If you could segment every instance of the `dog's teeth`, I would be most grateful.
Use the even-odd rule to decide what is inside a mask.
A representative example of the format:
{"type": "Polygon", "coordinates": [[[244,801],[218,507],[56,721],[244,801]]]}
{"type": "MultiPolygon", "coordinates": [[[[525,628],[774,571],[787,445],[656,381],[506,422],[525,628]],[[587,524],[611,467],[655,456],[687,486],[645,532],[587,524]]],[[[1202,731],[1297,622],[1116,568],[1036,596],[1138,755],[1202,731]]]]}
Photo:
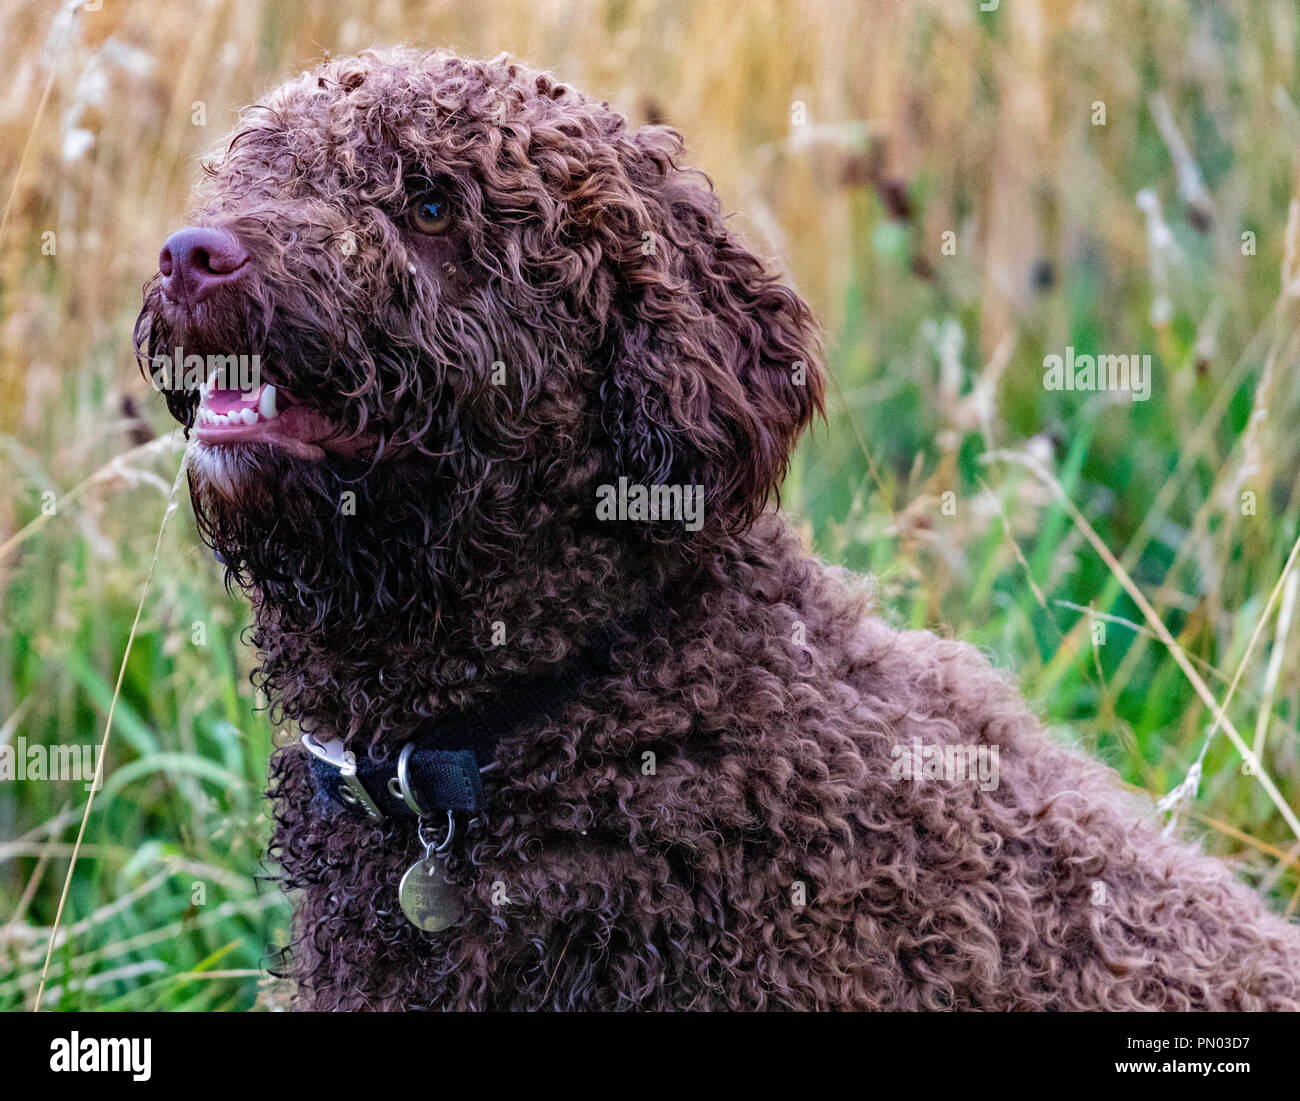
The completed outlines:
{"type": "Polygon", "coordinates": [[[254,424],[258,419],[258,412],[250,408],[245,408],[239,414],[243,424],[248,425],[254,424]]]}
{"type": "Polygon", "coordinates": [[[273,419],[279,415],[276,405],[276,391],[274,386],[266,383],[262,389],[258,404],[258,412],[264,419],[273,419]]]}

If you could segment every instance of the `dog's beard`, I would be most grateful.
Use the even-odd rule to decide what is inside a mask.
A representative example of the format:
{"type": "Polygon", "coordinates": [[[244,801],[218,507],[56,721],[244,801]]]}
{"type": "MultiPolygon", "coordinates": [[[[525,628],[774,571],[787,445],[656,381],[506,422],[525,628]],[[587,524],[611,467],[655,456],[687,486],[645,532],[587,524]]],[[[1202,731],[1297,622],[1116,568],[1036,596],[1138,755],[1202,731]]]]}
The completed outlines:
{"type": "Polygon", "coordinates": [[[195,441],[190,448],[188,459],[188,470],[192,485],[198,484],[223,501],[234,504],[257,494],[259,485],[274,474],[277,463],[272,444],[250,444],[231,446],[214,446],[195,441]]]}
{"type": "Polygon", "coordinates": [[[234,583],[255,592],[257,604],[285,628],[343,636],[392,637],[406,632],[413,607],[439,607],[448,538],[449,488],[440,472],[424,461],[387,461],[375,464],[331,454],[318,461],[300,460],[267,443],[224,448],[195,448],[190,470],[191,493],[200,534],[225,565],[234,583]]]}

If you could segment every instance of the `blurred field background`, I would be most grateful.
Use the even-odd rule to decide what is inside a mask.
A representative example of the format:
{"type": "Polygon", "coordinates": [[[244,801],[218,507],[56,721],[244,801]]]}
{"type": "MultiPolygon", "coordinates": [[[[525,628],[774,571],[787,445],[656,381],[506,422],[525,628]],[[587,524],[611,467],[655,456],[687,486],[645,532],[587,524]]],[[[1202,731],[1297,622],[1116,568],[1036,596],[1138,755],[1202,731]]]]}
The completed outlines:
{"type": "MultiPolygon", "coordinates": [[[[481,55],[509,50],[609,99],[633,118],[675,124],[759,250],[779,258],[824,321],[834,379],[826,422],[802,446],[784,498],[825,557],[876,574],[885,617],[972,640],[1009,668],[1058,736],[1109,759],[1129,784],[1161,797],[1185,780],[1214,717],[1116,576],[1128,572],[1218,700],[1241,669],[1227,714],[1292,808],[1300,804],[1300,648],[1283,568],[1300,528],[1300,216],[1295,205],[1300,111],[1300,17],[1290,1],[1008,0],[983,13],[977,0],[729,0],[429,0],[373,3],[107,0],[94,12],[50,0],[11,1],[0,9],[0,611],[0,742],[98,743],[181,453],[170,422],[135,370],[129,332],[164,235],[181,224],[200,156],[230,129],[235,108],[323,56],[401,40],[481,55]],[[1043,389],[1043,356],[1077,352],[1151,354],[1155,381],[1147,403],[1043,389]],[[992,452],[1023,454],[1050,472],[1120,563],[1106,564],[1051,487],[1021,462],[992,452]]],[[[104,789],[96,796],[50,966],[43,1007],[220,1010],[283,1005],[265,970],[285,934],[288,906],[259,863],[268,827],[260,798],[266,757],[275,735],[248,686],[247,609],[224,592],[216,563],[198,545],[184,492],[164,534],[114,716],[104,789]]],[[[0,1008],[31,1007],[87,792],[80,784],[0,781],[0,1008]]],[[[1290,914],[1300,899],[1298,838],[1221,729],[1210,741],[1198,790],[1179,805],[1179,820],[1290,914]]]]}

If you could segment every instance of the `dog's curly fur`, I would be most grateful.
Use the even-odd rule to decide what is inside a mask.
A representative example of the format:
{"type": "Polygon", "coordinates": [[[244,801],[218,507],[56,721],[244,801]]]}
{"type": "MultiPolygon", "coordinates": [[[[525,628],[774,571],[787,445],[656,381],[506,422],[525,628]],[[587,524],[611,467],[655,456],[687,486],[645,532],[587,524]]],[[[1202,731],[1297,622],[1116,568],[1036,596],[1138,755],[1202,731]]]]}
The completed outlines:
{"type": "MultiPolygon", "coordinates": [[[[197,449],[190,480],[201,531],[254,604],[260,680],[280,717],[387,757],[444,709],[463,705],[580,645],[602,626],[652,608],[649,623],[555,720],[539,720],[500,747],[486,821],[458,845],[450,868],[466,899],[466,920],[442,934],[419,933],[397,910],[396,882],[420,850],[412,825],[317,814],[302,749],[282,748],[272,760],[276,860],[297,903],[291,965],[303,1007],[339,1009],[469,1008],[1291,1008],[1300,1007],[1300,936],[1215,860],[1164,836],[1103,767],[1050,741],[1008,681],[969,646],[884,625],[862,583],[807,556],[771,504],[795,439],[822,405],[823,379],[816,328],[805,304],[738,240],[705,179],[680,167],[681,139],[663,126],[632,129],[615,111],[507,58],[471,63],[444,52],[394,50],[329,61],[253,107],[208,173],[196,221],[233,230],[250,255],[253,274],[234,290],[186,311],[150,283],[136,335],[139,349],[259,353],[266,377],[368,443],[363,454],[300,459],[266,444],[197,449]],[[598,521],[595,488],[617,482],[705,486],[706,525],[598,521]],[[1000,784],[895,779],[896,745],[996,745],[1000,784]],[[436,237],[411,231],[405,211],[430,186],[448,198],[453,224],[436,237]]],[[[171,411],[190,427],[199,397],[169,392],[171,411]]]]}

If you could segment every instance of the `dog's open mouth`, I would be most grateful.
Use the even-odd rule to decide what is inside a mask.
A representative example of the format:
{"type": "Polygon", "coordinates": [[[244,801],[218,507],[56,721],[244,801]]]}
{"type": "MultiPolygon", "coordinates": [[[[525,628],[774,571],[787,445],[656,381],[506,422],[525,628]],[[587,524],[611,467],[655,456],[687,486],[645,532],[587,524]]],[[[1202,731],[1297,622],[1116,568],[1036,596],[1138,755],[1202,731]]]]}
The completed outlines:
{"type": "Polygon", "coordinates": [[[213,377],[200,390],[200,402],[194,420],[194,435],[201,444],[222,447],[252,443],[269,443],[301,459],[321,459],[326,449],[352,457],[365,450],[370,441],[367,434],[349,434],[320,412],[295,400],[269,382],[247,390],[221,387],[213,377]]]}

